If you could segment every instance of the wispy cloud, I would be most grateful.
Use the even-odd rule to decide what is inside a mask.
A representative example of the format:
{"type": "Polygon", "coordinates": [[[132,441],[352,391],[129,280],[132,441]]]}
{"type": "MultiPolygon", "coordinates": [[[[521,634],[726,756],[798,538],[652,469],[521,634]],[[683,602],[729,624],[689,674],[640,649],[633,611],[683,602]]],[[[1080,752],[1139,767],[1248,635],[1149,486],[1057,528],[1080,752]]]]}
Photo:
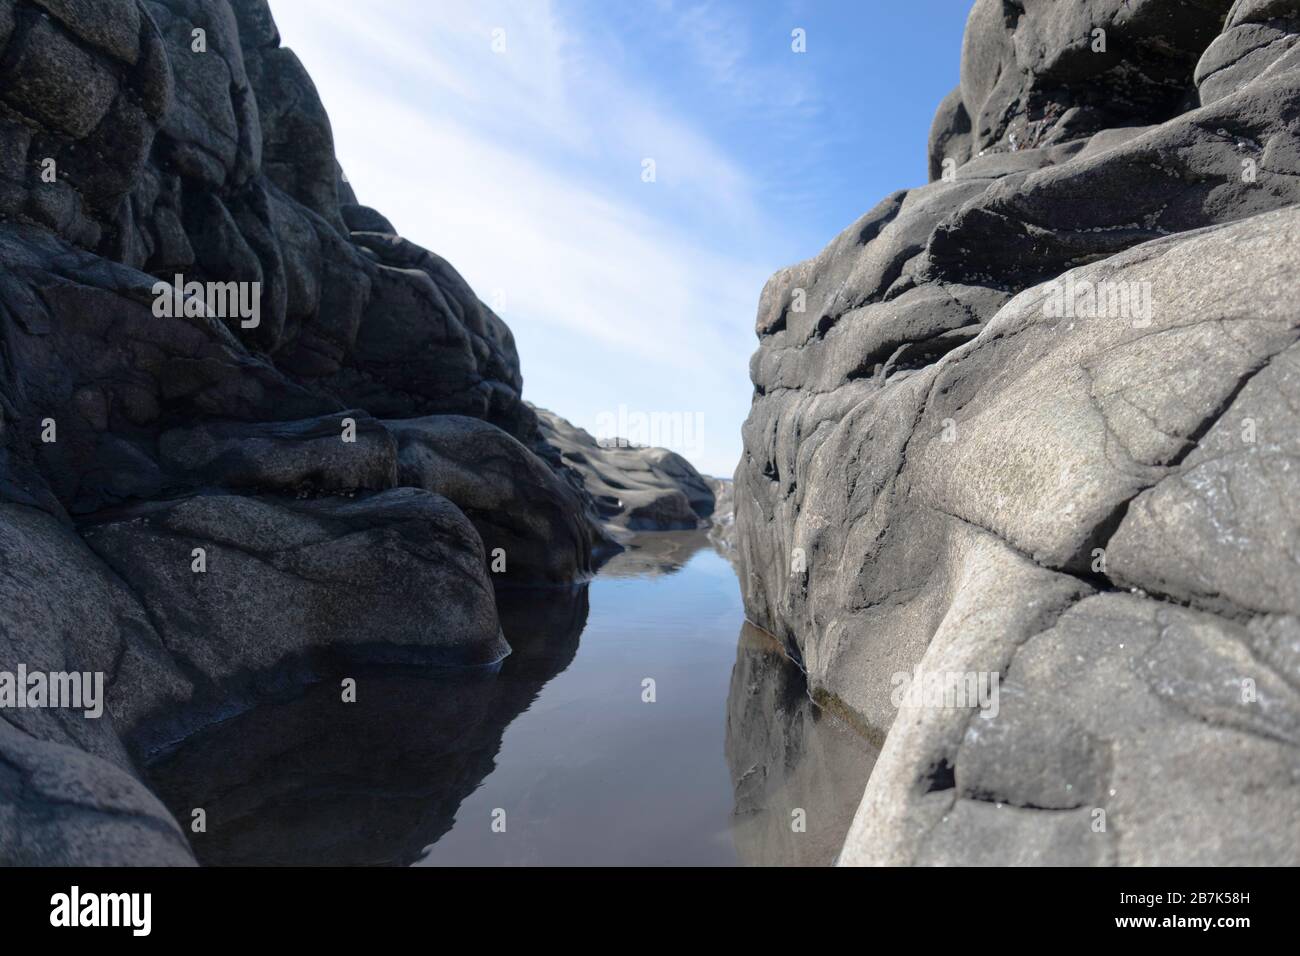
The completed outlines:
{"type": "MultiPolygon", "coordinates": [[[[703,411],[709,423],[710,447],[685,449],[705,470],[728,474],[739,455],[739,427],[748,402],[747,358],[753,347],[752,323],[758,292],[774,264],[749,255],[754,237],[775,228],[764,216],[753,169],[730,155],[695,118],[676,109],[619,61],[619,49],[588,36],[584,19],[548,3],[420,2],[359,3],[355,0],[282,0],[275,8],[285,43],[298,51],[316,81],[335,128],[337,150],[360,199],[386,213],[404,235],[446,256],[517,331],[526,381],[526,396],[584,423],[622,403],[652,409],[703,411]],[[531,375],[529,370],[580,355],[583,361],[624,369],[622,375],[531,375]],[[653,157],[658,180],[643,183],[641,161],[653,157]]],[[[688,31],[719,85],[745,84],[742,46],[733,52],[702,6],[688,31]]]]}

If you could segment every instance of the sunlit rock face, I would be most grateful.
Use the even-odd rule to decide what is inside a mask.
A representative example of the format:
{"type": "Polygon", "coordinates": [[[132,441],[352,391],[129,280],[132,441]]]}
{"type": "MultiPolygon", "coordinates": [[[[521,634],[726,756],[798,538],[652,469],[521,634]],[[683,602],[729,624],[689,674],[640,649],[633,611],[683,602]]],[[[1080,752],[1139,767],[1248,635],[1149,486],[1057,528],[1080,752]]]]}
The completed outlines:
{"type": "Polygon", "coordinates": [[[1296,863],[1300,815],[1300,575],[1295,461],[1300,448],[1300,129],[1300,13],[1292,2],[978,2],[968,23],[960,87],[941,104],[930,141],[932,183],[885,197],[813,259],[775,274],[760,299],[751,372],[755,390],[734,491],[741,582],[749,618],[778,637],[807,665],[813,695],[837,703],[883,748],[840,856],[840,863],[1296,863]],[[929,674],[998,680],[997,704],[902,693],[929,674]]]}

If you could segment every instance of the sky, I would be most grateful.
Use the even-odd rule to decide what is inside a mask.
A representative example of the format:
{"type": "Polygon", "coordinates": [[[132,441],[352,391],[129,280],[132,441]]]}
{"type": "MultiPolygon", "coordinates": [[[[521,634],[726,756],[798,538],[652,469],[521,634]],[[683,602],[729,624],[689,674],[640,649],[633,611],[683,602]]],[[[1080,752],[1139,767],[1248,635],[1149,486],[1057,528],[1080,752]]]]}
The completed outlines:
{"type": "Polygon", "coordinates": [[[307,66],[331,119],[339,159],[360,201],[382,212],[403,236],[447,258],[514,331],[524,377],[524,397],[603,437],[623,436],[679,450],[707,475],[731,476],[741,452],[740,429],[752,400],[747,363],[757,344],[753,329],[759,294],[771,273],[814,255],[884,195],[926,182],[926,139],[937,103],[957,84],[965,0],[272,0],[281,36],[307,66]]]}

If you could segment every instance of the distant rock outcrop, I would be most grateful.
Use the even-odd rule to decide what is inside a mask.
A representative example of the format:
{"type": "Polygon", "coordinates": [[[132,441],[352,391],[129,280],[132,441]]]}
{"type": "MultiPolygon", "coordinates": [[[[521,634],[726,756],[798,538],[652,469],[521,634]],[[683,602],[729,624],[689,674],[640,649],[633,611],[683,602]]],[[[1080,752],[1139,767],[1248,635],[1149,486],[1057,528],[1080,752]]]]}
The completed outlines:
{"type": "Polygon", "coordinates": [[[562,462],[578,475],[594,503],[600,521],[630,531],[690,529],[707,526],[715,508],[715,490],[712,482],[701,475],[682,456],[663,448],[638,447],[621,444],[601,444],[588,433],[544,409],[534,408],[539,422],[542,439],[559,452],[562,462]]]}
{"type": "Polygon", "coordinates": [[[776,274],[761,295],[752,375],[756,392],[734,488],[742,581],[749,618],[785,641],[807,666],[812,691],[849,715],[884,746],[839,860],[845,863],[1296,864],[1300,850],[1300,565],[1297,561],[1300,426],[1300,7],[1275,0],[977,0],[967,27],[960,88],[940,106],[930,144],[931,185],[891,194],[813,259],[776,274]],[[1000,679],[998,708],[899,692],[924,679],[1000,679]]]}

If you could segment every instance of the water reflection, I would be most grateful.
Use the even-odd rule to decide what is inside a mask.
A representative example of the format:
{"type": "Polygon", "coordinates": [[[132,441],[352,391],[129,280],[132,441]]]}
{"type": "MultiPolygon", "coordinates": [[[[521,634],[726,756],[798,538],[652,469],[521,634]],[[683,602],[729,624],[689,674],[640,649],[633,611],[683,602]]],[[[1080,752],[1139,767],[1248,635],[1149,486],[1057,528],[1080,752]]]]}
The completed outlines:
{"type": "Polygon", "coordinates": [[[704,532],[638,534],[624,552],[606,565],[591,586],[591,610],[579,652],[571,666],[547,684],[537,703],[506,730],[494,772],[460,805],[455,826],[427,851],[425,865],[734,865],[738,862],[730,831],[731,781],[723,758],[726,696],[738,625],[743,616],[737,580],[729,565],[713,551],[704,532]],[[491,829],[498,811],[504,812],[505,832],[491,829]]]}
{"type": "Polygon", "coordinates": [[[676,574],[686,567],[697,553],[715,549],[706,532],[700,531],[673,531],[650,534],[646,533],[633,535],[624,540],[624,550],[613,557],[600,568],[600,576],[607,578],[630,578],[676,574]]]}
{"type": "Polygon", "coordinates": [[[746,623],[741,629],[728,699],[726,754],[735,792],[733,835],[738,855],[744,864],[819,866],[832,864],[843,842],[876,757],[876,750],[846,725],[811,702],[803,673],[789,661],[778,641],[766,633],[746,623]]]}
{"type": "Polygon", "coordinates": [[[734,571],[701,531],[636,535],[588,587],[502,591],[497,594],[502,625],[514,651],[499,667],[473,670],[348,670],[357,680],[357,702],[343,705],[336,674],[289,701],[265,705],[209,728],[146,768],[152,784],[179,820],[187,825],[196,806],[207,811],[207,832],[189,835],[199,861],[210,865],[609,864],[652,865],[817,864],[831,862],[862,793],[871,748],[810,704],[801,675],[766,634],[745,625],[734,571]],[[790,810],[806,811],[807,832],[792,832],[790,810]],[[491,827],[498,809],[508,812],[506,833],[491,827]],[[654,700],[645,699],[645,680],[654,680],[654,700]]]}
{"type": "Polygon", "coordinates": [[[416,674],[390,668],[348,671],[357,681],[357,702],[341,705],[339,681],[331,679],[312,686],[298,699],[259,707],[203,731],[146,770],[155,790],[180,821],[188,823],[195,806],[206,810],[207,832],[189,835],[196,857],[205,865],[408,865],[452,826],[458,806],[492,770],[504,729],[532,704],[544,684],[572,663],[588,613],[587,587],[572,590],[518,591],[503,596],[500,615],[514,652],[497,668],[446,669],[416,674]]]}

